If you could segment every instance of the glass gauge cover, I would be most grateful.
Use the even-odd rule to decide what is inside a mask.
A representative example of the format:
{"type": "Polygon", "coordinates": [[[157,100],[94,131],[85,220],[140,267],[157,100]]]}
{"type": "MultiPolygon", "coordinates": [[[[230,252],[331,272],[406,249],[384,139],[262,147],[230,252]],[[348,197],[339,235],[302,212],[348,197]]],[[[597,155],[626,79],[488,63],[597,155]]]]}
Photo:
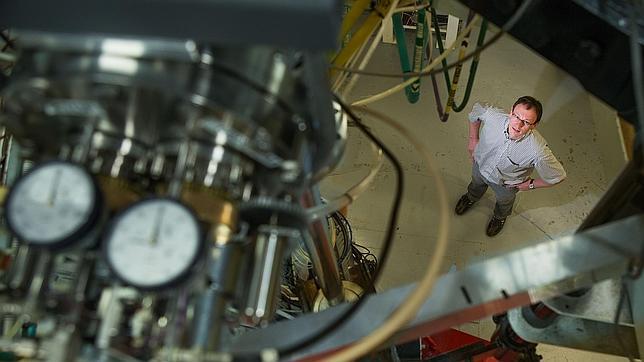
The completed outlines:
{"type": "Polygon", "coordinates": [[[69,246],[83,239],[96,225],[101,214],[102,203],[98,187],[93,177],[81,166],[61,161],[54,161],[38,165],[18,180],[10,190],[5,207],[5,212],[7,224],[12,233],[20,240],[30,245],[54,249],[69,246]]]}
{"type": "Polygon", "coordinates": [[[155,198],[141,201],[132,205],[116,218],[107,235],[104,244],[104,251],[109,265],[114,274],[125,283],[144,290],[153,290],[165,288],[184,280],[197,262],[203,247],[202,236],[197,218],[189,208],[174,200],[163,198],[155,198]]]}

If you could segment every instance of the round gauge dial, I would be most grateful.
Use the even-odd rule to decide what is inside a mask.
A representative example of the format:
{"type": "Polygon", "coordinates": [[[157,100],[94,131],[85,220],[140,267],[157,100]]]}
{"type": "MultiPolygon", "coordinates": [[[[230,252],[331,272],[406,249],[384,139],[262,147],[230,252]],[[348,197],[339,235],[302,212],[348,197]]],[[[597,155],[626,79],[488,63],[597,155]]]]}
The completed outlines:
{"type": "Polygon", "coordinates": [[[95,226],[100,215],[100,196],[96,182],[90,174],[81,166],[61,161],[55,161],[39,165],[26,174],[12,187],[8,196],[5,210],[8,227],[20,240],[31,245],[53,248],[57,248],[70,245],[81,240],[95,226]]]}
{"type": "Polygon", "coordinates": [[[107,236],[104,246],[107,260],[114,274],[125,283],[143,289],[157,289],[169,286],[185,278],[196,262],[202,249],[202,239],[199,224],[193,212],[185,206],[174,200],[162,198],[155,198],[141,201],[129,207],[116,219],[107,236]]]}

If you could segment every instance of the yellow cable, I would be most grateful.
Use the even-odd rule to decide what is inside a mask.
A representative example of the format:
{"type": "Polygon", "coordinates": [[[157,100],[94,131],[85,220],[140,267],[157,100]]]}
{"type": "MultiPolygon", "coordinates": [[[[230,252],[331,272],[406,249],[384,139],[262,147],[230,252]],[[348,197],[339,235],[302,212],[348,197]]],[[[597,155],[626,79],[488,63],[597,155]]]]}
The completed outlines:
{"type": "MultiPolygon", "coordinates": [[[[366,66],[370,60],[375,50],[379,44],[381,38],[384,31],[384,21],[381,21],[379,29],[374,38],[373,41],[361,63],[358,69],[363,70],[366,66]]],[[[354,74],[346,87],[343,91],[343,97],[347,96],[359,78],[359,74],[354,74]]],[[[389,19],[395,11],[398,4],[400,0],[394,0],[391,5],[387,13],[383,19],[389,19]]]]}
{"type": "MultiPolygon", "coordinates": [[[[381,21],[379,29],[376,35],[373,37],[371,46],[366,54],[363,58],[361,64],[358,69],[361,70],[365,68],[377,46],[384,30],[384,23],[381,21]]],[[[407,11],[415,11],[429,7],[426,5],[401,7],[396,7],[400,4],[400,0],[396,0],[390,5],[388,13],[385,15],[384,19],[390,18],[392,14],[407,11]]],[[[353,63],[359,58],[359,54],[362,53],[367,43],[367,40],[372,34],[375,29],[375,26],[357,51],[353,51],[347,64],[353,63]]],[[[351,74],[347,72],[342,72],[337,78],[332,88],[335,94],[340,89],[342,84],[351,74]]],[[[356,82],[359,76],[358,74],[354,74],[342,93],[343,97],[349,94],[356,82]]],[[[354,68],[350,65],[346,66],[350,68],[354,68]]],[[[343,20],[343,26],[346,24],[343,20]]],[[[348,13],[345,21],[349,15],[348,13]]],[[[345,34],[343,29],[343,34],[345,34]]]]}
{"type": "Polygon", "coordinates": [[[463,59],[465,58],[469,36],[471,32],[468,32],[461,45],[458,57],[458,61],[462,63],[456,66],[452,79],[452,83],[449,89],[448,100],[447,98],[444,114],[444,120],[446,120],[450,113],[453,107],[455,94],[457,89],[460,76],[463,65],[463,59]]]}
{"type": "MultiPolygon", "coordinates": [[[[339,90],[342,89],[343,83],[345,83],[347,79],[354,75],[348,72],[341,72],[336,74],[335,79],[334,78],[332,89],[332,93],[338,93],[339,90]]],[[[365,40],[357,51],[353,53],[347,63],[346,67],[350,68],[354,68],[356,63],[362,56],[369,42],[365,40]]],[[[369,35],[368,38],[372,37],[375,27],[369,35]]]]}
{"type": "Polygon", "coordinates": [[[341,38],[345,37],[354,25],[363,12],[367,9],[371,2],[370,0],[356,0],[349,11],[345,16],[342,23],[341,28],[341,38]]]}
{"type": "MultiPolygon", "coordinates": [[[[416,76],[410,78],[394,87],[377,94],[352,103],[353,106],[362,106],[384,98],[404,89],[407,86],[411,84],[420,77],[416,76]]],[[[447,49],[422,70],[423,73],[430,71],[452,52],[453,52],[456,46],[452,46],[448,49],[447,49]]],[[[478,21],[480,17],[477,15],[459,35],[453,44],[461,44],[466,35],[471,31],[473,27],[478,21]]]]}
{"type": "Polygon", "coordinates": [[[369,109],[356,107],[359,111],[364,112],[396,129],[403,136],[425,157],[429,171],[436,183],[436,189],[439,202],[439,223],[437,244],[425,274],[417,286],[380,327],[348,347],[330,356],[324,356],[327,361],[353,361],[363,356],[386,342],[391,336],[412,319],[430,294],[440,272],[443,259],[447,249],[449,224],[449,210],[446,187],[433,161],[431,154],[419,140],[410,132],[393,119],[379,112],[369,109]]]}
{"type": "MultiPolygon", "coordinates": [[[[372,12],[367,18],[345,47],[337,54],[333,61],[333,65],[337,66],[341,66],[346,63],[355,52],[366,40],[370,34],[374,31],[380,20],[380,16],[376,12],[372,12]]],[[[337,70],[331,69],[331,77],[335,76],[337,70]]]]}
{"type": "Polygon", "coordinates": [[[427,8],[430,6],[428,5],[415,5],[417,6],[412,6],[400,7],[395,10],[394,13],[407,12],[411,12],[427,8]]]}
{"type": "MultiPolygon", "coordinates": [[[[381,3],[380,2],[363,23],[363,25],[356,32],[348,43],[337,55],[333,61],[333,65],[338,66],[343,66],[360,47],[365,42],[368,37],[381,22],[382,18],[382,14],[390,12],[391,4],[388,0],[381,3]]],[[[334,77],[337,70],[331,70],[331,78],[334,77]]]]}

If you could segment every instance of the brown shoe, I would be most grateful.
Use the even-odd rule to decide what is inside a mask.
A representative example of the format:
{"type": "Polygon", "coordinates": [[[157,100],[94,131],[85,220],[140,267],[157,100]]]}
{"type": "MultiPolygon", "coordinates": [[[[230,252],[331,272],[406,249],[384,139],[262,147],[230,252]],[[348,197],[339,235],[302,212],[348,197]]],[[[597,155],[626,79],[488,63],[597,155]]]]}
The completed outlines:
{"type": "Polygon", "coordinates": [[[463,214],[468,210],[469,210],[474,203],[466,196],[468,195],[463,195],[459,200],[456,205],[455,209],[455,213],[458,215],[462,215],[463,214]]]}
{"type": "Polygon", "coordinates": [[[506,220],[506,218],[498,218],[494,215],[491,220],[489,222],[486,229],[486,234],[490,237],[492,237],[496,235],[502,230],[506,220]]]}

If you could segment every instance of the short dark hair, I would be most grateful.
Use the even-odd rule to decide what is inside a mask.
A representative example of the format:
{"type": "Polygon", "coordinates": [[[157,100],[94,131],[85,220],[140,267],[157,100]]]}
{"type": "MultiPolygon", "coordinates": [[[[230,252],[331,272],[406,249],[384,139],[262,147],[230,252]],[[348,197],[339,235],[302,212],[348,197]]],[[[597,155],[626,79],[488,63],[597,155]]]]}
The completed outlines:
{"type": "Polygon", "coordinates": [[[512,108],[514,110],[515,106],[519,104],[525,105],[528,110],[534,108],[537,116],[535,123],[539,122],[541,118],[543,112],[543,108],[541,103],[536,99],[534,97],[528,96],[522,96],[517,99],[512,108]]]}

